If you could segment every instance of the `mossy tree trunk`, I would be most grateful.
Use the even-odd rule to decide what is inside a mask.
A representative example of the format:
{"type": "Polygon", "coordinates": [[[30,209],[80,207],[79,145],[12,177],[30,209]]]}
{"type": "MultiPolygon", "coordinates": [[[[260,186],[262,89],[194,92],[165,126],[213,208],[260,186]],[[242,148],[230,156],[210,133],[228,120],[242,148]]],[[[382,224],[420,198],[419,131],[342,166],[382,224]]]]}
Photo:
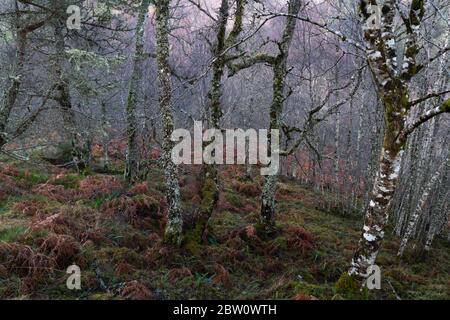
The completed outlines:
{"type": "Polygon", "coordinates": [[[126,131],[128,143],[127,146],[125,174],[126,183],[134,183],[139,175],[139,150],[137,138],[137,126],[136,113],[138,95],[143,72],[143,67],[142,62],[144,58],[144,28],[145,18],[148,11],[149,4],[149,0],[143,0],[139,9],[136,25],[136,32],[135,36],[136,40],[134,57],[133,62],[133,69],[129,85],[126,113],[127,115],[127,126],[126,131]]]}
{"type": "MultiPolygon", "coordinates": [[[[269,131],[281,129],[281,119],[285,97],[285,86],[286,77],[288,73],[287,68],[287,60],[295,29],[297,20],[294,16],[297,16],[300,10],[301,4],[301,0],[291,0],[289,3],[288,13],[289,15],[286,19],[286,23],[282,38],[279,44],[279,54],[270,61],[273,69],[273,98],[269,113],[270,119],[270,124],[269,131]]],[[[261,202],[260,219],[261,227],[263,231],[269,234],[275,231],[275,202],[276,190],[278,179],[278,174],[266,176],[262,190],[261,202]]],[[[269,144],[271,140],[269,136],[269,144]]],[[[268,146],[268,150],[272,149],[268,146]]]]}
{"type": "Polygon", "coordinates": [[[167,226],[165,232],[165,242],[170,244],[181,245],[183,220],[181,204],[178,169],[172,160],[171,155],[173,144],[171,140],[171,136],[174,129],[174,123],[171,96],[172,98],[172,87],[171,72],[169,64],[170,47],[169,42],[169,38],[170,0],[155,0],[156,10],[156,37],[157,45],[158,83],[160,111],[160,115],[162,123],[162,146],[163,148],[162,161],[164,171],[166,200],[167,200],[168,210],[167,226]]]}
{"type": "Polygon", "coordinates": [[[397,184],[404,149],[408,136],[423,123],[442,113],[450,111],[449,100],[416,118],[412,123],[406,124],[412,107],[426,99],[411,101],[409,89],[413,77],[425,67],[416,63],[416,58],[419,51],[419,31],[424,13],[424,1],[413,1],[410,8],[409,18],[405,20],[406,38],[403,56],[403,65],[399,65],[400,58],[398,54],[397,41],[394,30],[394,26],[396,22],[396,0],[386,0],[380,11],[381,19],[375,17],[375,24],[373,18],[372,0],[360,0],[360,15],[362,21],[367,58],[376,86],[378,95],[382,102],[384,109],[385,130],[383,140],[383,146],[379,160],[379,168],[374,183],[370,199],[370,203],[366,211],[362,234],[347,274],[342,277],[346,278],[349,276],[356,281],[361,280],[364,285],[370,269],[374,264],[382,242],[389,217],[389,209],[397,184]]]}
{"type": "MultiPolygon", "coordinates": [[[[242,24],[246,0],[237,0],[233,28],[227,36],[227,27],[230,14],[229,0],[222,0],[218,16],[216,27],[216,40],[212,51],[213,55],[212,74],[211,86],[208,93],[208,103],[206,112],[209,127],[212,128],[220,129],[223,112],[221,102],[223,86],[223,80],[226,63],[233,59],[225,52],[235,45],[238,37],[242,30],[242,24]]],[[[210,218],[217,204],[220,189],[219,184],[218,168],[216,164],[211,164],[203,167],[202,177],[201,202],[200,207],[194,218],[194,224],[188,232],[186,245],[190,248],[192,243],[201,243],[210,218]]]]}
{"type": "MultiPolygon", "coordinates": [[[[279,53],[275,56],[264,53],[257,53],[252,56],[242,56],[241,60],[237,63],[228,63],[231,75],[241,70],[246,69],[261,63],[271,66],[273,71],[273,97],[269,112],[269,129],[277,130],[281,130],[281,118],[285,96],[285,81],[288,73],[287,66],[287,60],[297,21],[296,17],[300,10],[302,1],[298,0],[290,0],[288,6],[288,12],[286,16],[286,22],[282,38],[278,43],[279,53]]],[[[263,185],[261,199],[260,222],[258,228],[269,235],[275,231],[275,202],[276,188],[278,180],[278,173],[266,177],[263,185]]],[[[271,140],[269,135],[268,140],[269,145],[267,150],[271,150],[270,143],[271,140]]]]}

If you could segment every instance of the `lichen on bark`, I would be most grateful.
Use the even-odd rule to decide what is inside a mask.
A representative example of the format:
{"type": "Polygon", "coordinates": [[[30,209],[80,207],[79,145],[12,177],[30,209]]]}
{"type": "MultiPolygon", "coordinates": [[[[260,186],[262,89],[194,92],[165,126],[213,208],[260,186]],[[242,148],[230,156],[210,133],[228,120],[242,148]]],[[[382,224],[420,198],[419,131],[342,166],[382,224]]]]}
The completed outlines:
{"type": "Polygon", "coordinates": [[[169,59],[170,52],[169,45],[169,29],[170,7],[170,0],[159,0],[155,2],[156,8],[156,34],[157,46],[158,82],[160,113],[162,124],[162,147],[163,151],[162,158],[162,165],[164,170],[165,188],[166,198],[168,209],[167,218],[167,222],[164,239],[166,243],[176,245],[181,245],[183,221],[180,190],[178,178],[179,176],[177,167],[172,160],[171,155],[173,144],[171,137],[174,127],[174,123],[171,98],[172,93],[171,70],[170,72],[169,59]]]}

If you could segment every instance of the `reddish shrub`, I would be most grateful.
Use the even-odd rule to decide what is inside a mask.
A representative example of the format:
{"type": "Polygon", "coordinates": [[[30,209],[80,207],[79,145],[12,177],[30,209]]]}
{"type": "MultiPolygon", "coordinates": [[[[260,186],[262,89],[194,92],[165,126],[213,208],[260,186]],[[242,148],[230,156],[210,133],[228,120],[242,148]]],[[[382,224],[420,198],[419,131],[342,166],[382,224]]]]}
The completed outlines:
{"type": "Polygon", "coordinates": [[[135,185],[128,190],[129,193],[134,194],[148,194],[149,192],[148,186],[147,182],[143,182],[135,185]]]}
{"type": "Polygon", "coordinates": [[[0,168],[0,173],[2,173],[2,174],[14,177],[18,177],[20,174],[19,170],[12,165],[10,164],[2,164],[0,168]]]}
{"type": "Polygon", "coordinates": [[[156,243],[160,241],[161,241],[161,237],[156,233],[152,233],[147,237],[149,238],[147,238],[150,243],[156,243]]]}
{"type": "Polygon", "coordinates": [[[296,295],[291,299],[294,300],[319,300],[316,297],[302,293],[300,293],[296,295]]]}
{"type": "Polygon", "coordinates": [[[162,153],[161,149],[157,148],[152,148],[151,152],[150,153],[150,157],[152,160],[156,160],[160,158],[162,153]]]}
{"type": "Polygon", "coordinates": [[[220,264],[216,263],[214,266],[215,274],[212,281],[216,284],[221,284],[227,289],[231,288],[231,284],[230,275],[228,271],[225,267],[220,264]]]}
{"type": "Polygon", "coordinates": [[[90,176],[84,179],[79,182],[79,189],[83,197],[88,198],[93,198],[99,196],[108,195],[115,192],[122,190],[122,185],[120,181],[116,177],[103,175],[97,175],[95,176],[90,176]]]}
{"type": "Polygon", "coordinates": [[[169,281],[173,283],[174,282],[186,277],[192,276],[192,273],[190,269],[186,267],[181,267],[183,268],[176,268],[169,271],[168,276],[169,281]]]}
{"type": "Polygon", "coordinates": [[[0,264],[0,277],[7,277],[8,275],[8,270],[5,266],[0,264]]]}
{"type": "Polygon", "coordinates": [[[240,238],[245,241],[259,241],[256,228],[252,225],[248,225],[248,226],[231,231],[230,236],[230,238],[234,238],[238,236],[240,238]]]}
{"type": "Polygon", "coordinates": [[[97,158],[99,158],[103,156],[104,154],[104,146],[98,143],[96,143],[92,146],[91,153],[92,157],[97,158]]]}
{"type": "Polygon", "coordinates": [[[249,225],[244,228],[245,236],[247,238],[251,239],[255,239],[257,237],[257,233],[256,229],[253,225],[249,225]]]}
{"type": "Polygon", "coordinates": [[[29,246],[16,243],[8,243],[2,242],[0,245],[0,265],[3,265],[8,271],[13,272],[21,276],[36,276],[47,272],[55,267],[55,261],[52,259],[40,253],[36,252],[29,246]]]}
{"type": "Polygon", "coordinates": [[[276,260],[269,258],[266,263],[264,267],[264,272],[268,275],[272,274],[276,274],[279,270],[283,269],[283,267],[282,263],[277,260],[276,260]]]}
{"type": "Polygon", "coordinates": [[[121,197],[107,202],[102,205],[101,209],[106,215],[113,216],[121,216],[132,225],[136,227],[140,227],[144,221],[145,218],[162,220],[160,219],[163,217],[162,213],[161,202],[151,196],[145,196],[133,197],[121,196],[121,197]]]}
{"type": "Polygon", "coordinates": [[[156,247],[153,247],[149,249],[144,253],[143,257],[147,265],[148,266],[150,267],[155,265],[159,256],[159,255],[158,251],[156,247]]]}
{"type": "Polygon", "coordinates": [[[243,194],[249,197],[255,197],[260,195],[261,193],[261,188],[258,184],[252,183],[243,183],[236,181],[234,181],[232,185],[235,190],[239,193],[243,194]]]}
{"type": "Polygon", "coordinates": [[[288,226],[285,231],[286,235],[287,243],[289,247],[299,250],[303,253],[305,253],[310,250],[314,248],[313,241],[314,239],[312,234],[301,227],[295,226],[288,226]]]}
{"type": "Polygon", "coordinates": [[[182,200],[188,202],[195,204],[200,204],[201,202],[201,193],[198,191],[196,191],[188,187],[184,187],[181,192],[182,196],[182,200]]]}
{"type": "Polygon", "coordinates": [[[66,170],[61,170],[63,171],[59,171],[51,175],[51,176],[47,182],[49,184],[58,185],[62,185],[66,187],[69,185],[75,184],[76,180],[74,180],[74,178],[68,175],[68,171],[66,170]]]}
{"type": "Polygon", "coordinates": [[[95,241],[99,239],[103,239],[103,237],[95,225],[96,223],[94,212],[87,209],[85,211],[75,207],[63,207],[56,213],[41,220],[36,218],[31,227],[32,231],[36,232],[43,231],[50,231],[59,235],[70,235],[82,243],[89,239],[95,241]]]}
{"type": "Polygon", "coordinates": [[[138,300],[149,300],[154,298],[154,296],[150,289],[148,287],[141,283],[136,280],[132,280],[134,281],[126,282],[122,290],[121,291],[121,296],[125,298],[125,299],[138,300]]]}
{"type": "Polygon", "coordinates": [[[198,177],[187,176],[183,176],[180,180],[180,185],[182,188],[182,196],[183,200],[188,201],[199,204],[201,203],[201,190],[202,186],[200,180],[196,178],[198,177]]]}
{"type": "Polygon", "coordinates": [[[75,231],[79,231],[75,221],[72,219],[65,216],[61,211],[57,213],[47,217],[42,220],[37,221],[32,224],[32,230],[35,231],[43,231],[41,230],[51,231],[57,234],[70,234],[75,231]]]}
{"type": "Polygon", "coordinates": [[[126,151],[127,147],[127,141],[126,141],[122,139],[118,139],[110,142],[108,146],[108,152],[109,156],[113,159],[120,160],[124,160],[125,158],[126,151]]]}
{"type": "Polygon", "coordinates": [[[124,262],[121,262],[116,266],[115,271],[118,276],[127,276],[135,272],[136,271],[135,267],[128,263],[124,262]]]}
{"type": "Polygon", "coordinates": [[[140,251],[146,249],[149,245],[150,244],[147,237],[145,236],[141,233],[137,232],[132,232],[128,231],[123,233],[123,236],[120,245],[127,248],[133,249],[136,251],[140,251]]]}
{"type": "Polygon", "coordinates": [[[242,250],[230,248],[225,256],[223,256],[223,258],[226,263],[230,263],[234,265],[238,265],[247,260],[247,255],[242,250]]]}
{"type": "Polygon", "coordinates": [[[29,216],[33,217],[34,216],[41,216],[44,214],[44,210],[42,209],[42,205],[39,201],[33,200],[25,200],[13,204],[12,209],[16,212],[29,216]]]}
{"type": "Polygon", "coordinates": [[[45,183],[47,184],[40,184],[35,187],[34,187],[32,191],[40,195],[42,195],[50,199],[60,202],[64,203],[72,201],[76,199],[76,197],[77,193],[73,190],[65,189],[64,186],[60,185],[55,185],[49,184],[45,183]]]}
{"type": "Polygon", "coordinates": [[[222,173],[222,175],[226,178],[234,179],[243,177],[244,173],[241,166],[237,165],[230,165],[226,166],[222,173]]]}
{"type": "Polygon", "coordinates": [[[241,212],[246,213],[254,212],[258,210],[257,209],[252,203],[248,202],[242,207],[241,212]]]}
{"type": "Polygon", "coordinates": [[[42,238],[37,241],[42,251],[47,253],[50,258],[54,260],[57,265],[62,268],[67,266],[73,262],[73,258],[80,252],[80,246],[78,242],[70,235],[65,235],[51,234],[42,238]]]}
{"type": "Polygon", "coordinates": [[[13,177],[0,173],[0,200],[2,200],[6,199],[9,195],[13,196],[17,196],[22,195],[23,191],[23,186],[18,183],[13,177]]]}
{"type": "Polygon", "coordinates": [[[155,244],[144,253],[144,258],[146,262],[149,266],[153,266],[157,264],[160,265],[160,263],[166,264],[164,263],[171,264],[172,261],[173,263],[173,257],[175,253],[175,252],[174,248],[163,244],[164,243],[158,242],[160,243],[155,244]]]}

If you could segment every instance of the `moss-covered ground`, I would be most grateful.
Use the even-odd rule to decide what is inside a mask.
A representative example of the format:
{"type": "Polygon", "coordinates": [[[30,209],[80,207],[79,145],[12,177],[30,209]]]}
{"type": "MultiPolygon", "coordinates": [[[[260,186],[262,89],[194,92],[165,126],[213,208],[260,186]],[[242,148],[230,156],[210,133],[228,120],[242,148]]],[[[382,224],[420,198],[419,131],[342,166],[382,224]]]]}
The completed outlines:
{"type": "MultiPolygon", "coordinates": [[[[166,209],[161,171],[156,167],[151,169],[147,181],[126,188],[120,175],[91,173],[84,175],[46,165],[32,165],[5,161],[0,163],[0,298],[43,299],[332,299],[346,298],[336,287],[336,283],[347,268],[360,233],[361,217],[347,217],[319,210],[322,196],[295,181],[281,180],[277,197],[277,222],[280,232],[274,237],[268,239],[260,236],[257,230],[259,201],[262,179],[257,176],[251,181],[245,179],[240,167],[227,167],[221,171],[222,185],[217,209],[213,215],[203,244],[190,243],[179,248],[164,245],[162,241],[166,209]],[[81,269],[81,290],[67,290],[67,266],[77,264],[81,269]]],[[[425,255],[418,249],[409,252],[401,259],[396,257],[399,242],[389,231],[377,261],[381,269],[381,289],[368,292],[368,299],[450,299],[450,243],[438,238],[432,250],[425,255]]],[[[181,182],[185,213],[188,217],[199,207],[201,188],[195,168],[185,168],[181,182]]]]}

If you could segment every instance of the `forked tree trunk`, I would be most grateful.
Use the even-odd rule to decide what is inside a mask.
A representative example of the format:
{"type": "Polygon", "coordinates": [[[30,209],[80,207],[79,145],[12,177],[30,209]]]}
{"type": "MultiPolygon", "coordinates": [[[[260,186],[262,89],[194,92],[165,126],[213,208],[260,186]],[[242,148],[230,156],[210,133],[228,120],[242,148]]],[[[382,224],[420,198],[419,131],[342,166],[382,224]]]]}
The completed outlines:
{"type": "Polygon", "coordinates": [[[377,93],[383,103],[384,111],[385,129],[382,149],[379,161],[379,168],[374,183],[369,205],[366,211],[362,234],[349,269],[338,281],[337,288],[342,289],[351,294],[357,294],[368,276],[375,261],[384,237],[385,227],[389,217],[389,209],[397,184],[405,144],[408,136],[416,128],[434,116],[445,111],[447,107],[439,108],[425,114],[411,125],[406,126],[406,121],[411,110],[409,86],[411,80],[419,70],[416,61],[416,57],[420,49],[417,39],[424,12],[424,1],[413,1],[410,10],[410,23],[407,27],[405,46],[403,54],[403,63],[400,67],[395,34],[396,8],[396,0],[386,0],[379,14],[373,12],[373,1],[359,0],[359,6],[367,57],[377,89],[377,93]]]}
{"type": "MultiPolygon", "coordinates": [[[[213,50],[214,60],[212,67],[212,75],[211,86],[208,92],[208,103],[206,113],[208,117],[208,126],[211,128],[220,129],[223,113],[221,101],[223,86],[223,80],[227,59],[225,52],[227,49],[234,45],[236,40],[242,29],[243,18],[246,0],[236,0],[236,9],[233,27],[228,36],[226,35],[227,31],[227,26],[230,14],[229,0],[222,0],[218,16],[216,28],[216,39],[213,50]]],[[[203,165],[202,172],[201,205],[194,218],[195,222],[186,233],[186,247],[193,253],[197,253],[198,245],[204,238],[205,232],[207,228],[209,220],[217,204],[219,197],[219,172],[216,164],[203,165]]]]}
{"type": "MultiPolygon", "coordinates": [[[[289,3],[288,16],[286,19],[286,23],[281,42],[279,45],[280,54],[274,59],[272,66],[274,74],[273,79],[273,98],[269,113],[270,115],[270,126],[269,130],[281,130],[281,118],[285,96],[285,83],[287,72],[287,60],[296,25],[297,19],[295,18],[300,10],[301,4],[301,0],[291,0],[289,3]]],[[[278,178],[278,174],[266,176],[262,190],[260,218],[260,226],[263,232],[271,235],[275,230],[275,200],[278,178]]],[[[272,149],[269,144],[268,150],[272,149]]],[[[270,145],[270,137],[268,141],[270,145]]]]}
{"type": "MultiPolygon", "coordinates": [[[[212,66],[212,74],[211,87],[208,93],[208,109],[206,113],[208,117],[208,127],[219,129],[223,113],[221,105],[222,89],[222,80],[224,73],[225,63],[225,59],[222,55],[225,48],[226,34],[226,28],[229,15],[229,7],[228,0],[222,0],[219,12],[216,38],[216,43],[214,49],[215,60],[212,66]]],[[[219,196],[219,184],[218,169],[216,163],[202,166],[202,173],[201,204],[195,218],[195,223],[186,235],[186,247],[193,253],[197,253],[198,244],[202,241],[210,218],[217,203],[219,196]]]]}

